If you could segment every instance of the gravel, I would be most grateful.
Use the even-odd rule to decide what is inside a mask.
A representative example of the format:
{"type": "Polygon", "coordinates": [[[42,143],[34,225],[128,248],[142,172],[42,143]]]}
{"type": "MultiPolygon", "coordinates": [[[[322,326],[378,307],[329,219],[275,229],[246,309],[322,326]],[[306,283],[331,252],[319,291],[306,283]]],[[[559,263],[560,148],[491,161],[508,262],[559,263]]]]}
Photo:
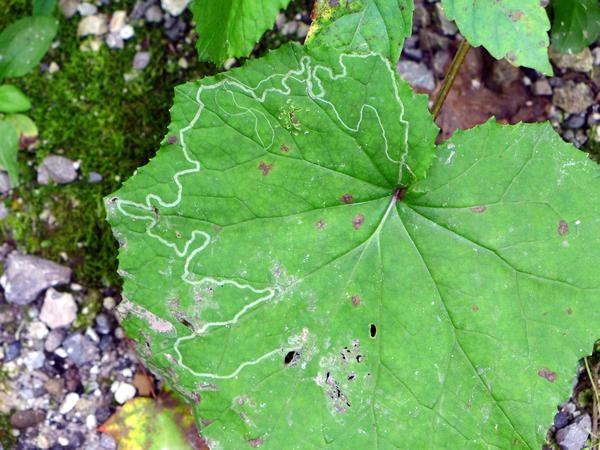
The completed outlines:
{"type": "Polygon", "coordinates": [[[77,316],[77,305],[72,294],[59,292],[51,288],[46,291],[44,302],[39,317],[50,329],[53,329],[70,326],[75,320],[77,316]]]}
{"type": "Polygon", "coordinates": [[[591,419],[588,413],[577,418],[574,423],[558,430],[556,434],[556,441],[562,450],[580,450],[585,446],[591,429],[591,419]]]}
{"type": "Polygon", "coordinates": [[[57,155],[50,155],[45,157],[38,169],[37,180],[39,184],[46,185],[50,184],[51,181],[57,184],[67,184],[77,180],[77,164],[69,159],[65,157],[57,155]]]}

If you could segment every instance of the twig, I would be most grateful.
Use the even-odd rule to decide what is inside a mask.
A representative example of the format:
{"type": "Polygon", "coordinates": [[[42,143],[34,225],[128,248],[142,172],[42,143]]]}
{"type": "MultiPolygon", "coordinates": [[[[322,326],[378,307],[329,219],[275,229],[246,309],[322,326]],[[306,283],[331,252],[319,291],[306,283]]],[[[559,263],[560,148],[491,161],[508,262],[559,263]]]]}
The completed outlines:
{"type": "Polygon", "coordinates": [[[600,404],[598,391],[597,388],[597,378],[590,368],[588,361],[588,357],[584,357],[584,361],[587,373],[591,383],[594,395],[593,397],[592,426],[592,450],[598,450],[598,405],[600,404]]]}
{"type": "Polygon", "coordinates": [[[435,120],[438,116],[458,73],[461,66],[471,46],[465,38],[461,42],[443,82],[442,87],[436,98],[433,106],[431,112],[435,120]]]}

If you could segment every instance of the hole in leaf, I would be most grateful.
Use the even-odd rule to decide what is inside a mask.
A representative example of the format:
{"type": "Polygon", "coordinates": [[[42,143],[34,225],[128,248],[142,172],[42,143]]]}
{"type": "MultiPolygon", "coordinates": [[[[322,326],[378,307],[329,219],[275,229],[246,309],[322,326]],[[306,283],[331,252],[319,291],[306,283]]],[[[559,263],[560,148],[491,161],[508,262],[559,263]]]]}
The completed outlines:
{"type": "Polygon", "coordinates": [[[291,364],[293,362],[299,357],[299,353],[297,351],[293,350],[287,353],[284,358],[284,363],[286,366],[291,364]]]}
{"type": "Polygon", "coordinates": [[[377,331],[376,325],[374,324],[370,324],[370,334],[371,338],[375,338],[377,331]]]}

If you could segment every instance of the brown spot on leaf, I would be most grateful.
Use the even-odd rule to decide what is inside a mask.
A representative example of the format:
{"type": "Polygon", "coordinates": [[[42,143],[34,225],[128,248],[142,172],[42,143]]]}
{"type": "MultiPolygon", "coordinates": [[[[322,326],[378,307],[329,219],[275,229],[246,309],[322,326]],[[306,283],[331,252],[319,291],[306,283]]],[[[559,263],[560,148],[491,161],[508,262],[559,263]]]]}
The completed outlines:
{"type": "Polygon", "coordinates": [[[353,295],[351,299],[352,305],[355,307],[361,304],[361,299],[359,295],[353,295]]]}
{"type": "Polygon", "coordinates": [[[322,229],[326,228],[327,224],[324,219],[320,219],[316,224],[316,228],[319,230],[324,230],[322,229]]]}
{"type": "Polygon", "coordinates": [[[401,202],[406,194],[407,188],[399,188],[394,191],[394,197],[396,202],[401,202]]]}
{"type": "Polygon", "coordinates": [[[168,143],[172,145],[177,143],[178,141],[177,137],[175,136],[169,136],[167,140],[168,143]]]}
{"type": "Polygon", "coordinates": [[[481,205],[470,208],[470,209],[472,212],[480,214],[485,212],[487,209],[488,208],[484,205],[481,205]]]}
{"type": "Polygon", "coordinates": [[[567,315],[569,315],[569,316],[573,314],[573,312],[572,308],[569,307],[566,311],[567,315]]]}
{"type": "Polygon", "coordinates": [[[285,153],[289,152],[289,147],[284,144],[281,144],[280,146],[280,150],[285,153]]]}
{"type": "Polygon", "coordinates": [[[262,173],[263,176],[267,176],[272,168],[273,165],[272,164],[268,164],[263,161],[261,161],[258,167],[262,172],[262,173]]]}
{"type": "Polygon", "coordinates": [[[353,226],[356,230],[360,229],[362,225],[364,222],[364,215],[360,214],[358,214],[353,218],[352,222],[353,226]]]}
{"type": "Polygon", "coordinates": [[[569,230],[569,228],[568,223],[564,220],[560,220],[558,228],[558,232],[560,236],[563,236],[567,234],[569,230]]]}
{"type": "Polygon", "coordinates": [[[258,448],[262,446],[263,442],[264,442],[262,436],[261,438],[260,436],[253,439],[248,440],[249,445],[254,448],[258,448]]]}
{"type": "Polygon", "coordinates": [[[180,239],[182,236],[181,232],[176,230],[175,233],[177,239],[180,239]]]}
{"type": "Polygon", "coordinates": [[[523,17],[524,13],[522,10],[513,10],[515,11],[510,11],[508,14],[509,18],[514,22],[516,22],[520,20],[523,17]]]}
{"type": "Polygon", "coordinates": [[[471,306],[473,307],[471,308],[473,312],[478,312],[480,309],[478,305],[475,304],[471,306]]]}
{"type": "Polygon", "coordinates": [[[349,194],[346,194],[341,197],[341,201],[346,204],[349,204],[353,202],[353,196],[349,194]]]}
{"type": "Polygon", "coordinates": [[[556,380],[557,376],[555,372],[553,372],[546,368],[541,368],[538,372],[538,376],[542,377],[551,382],[553,382],[556,380]]]}

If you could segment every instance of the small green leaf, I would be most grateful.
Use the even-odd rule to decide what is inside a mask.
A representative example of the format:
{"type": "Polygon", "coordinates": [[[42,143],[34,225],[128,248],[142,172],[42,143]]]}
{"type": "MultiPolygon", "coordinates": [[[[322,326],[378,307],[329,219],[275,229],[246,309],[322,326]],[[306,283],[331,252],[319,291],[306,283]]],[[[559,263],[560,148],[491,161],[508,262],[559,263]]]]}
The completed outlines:
{"type": "Polygon", "coordinates": [[[550,28],[550,23],[546,11],[541,5],[540,0],[504,0],[500,1],[492,0],[481,1],[477,0],[442,0],[442,4],[448,18],[455,21],[461,33],[474,47],[482,45],[497,59],[505,58],[516,66],[524,66],[532,68],[549,75],[553,73],[548,56],[549,37],[547,32],[550,28]]]}
{"type": "Polygon", "coordinates": [[[173,398],[163,394],[156,399],[137,397],[127,402],[100,427],[100,431],[108,434],[116,440],[120,450],[209,450],[199,436],[189,407],[173,398]]]}
{"type": "Polygon", "coordinates": [[[194,0],[190,7],[193,14],[199,36],[197,43],[198,54],[201,60],[209,60],[215,63],[219,64],[232,57],[247,56],[265,31],[272,27],[278,12],[287,6],[290,0],[194,0]]]}
{"type": "Polygon", "coordinates": [[[340,54],[330,49],[286,46],[237,70],[177,88],[169,133],[156,157],[106,202],[108,218],[121,245],[119,262],[125,285],[120,311],[124,326],[146,362],[194,404],[194,411],[211,448],[313,449],[440,448],[540,448],[557,405],[570,395],[577,360],[593,349],[599,319],[600,205],[590,199],[600,198],[600,167],[562,139],[547,125],[502,126],[492,121],[454,136],[434,152],[435,128],[424,96],[415,95],[398,77],[389,60],[378,54],[340,54]]]}
{"type": "Polygon", "coordinates": [[[5,84],[0,86],[0,112],[5,113],[15,113],[28,111],[31,107],[31,103],[28,97],[17,87],[13,85],[5,84]]]}
{"type": "Polygon", "coordinates": [[[600,6],[597,0],[553,0],[552,5],[554,13],[552,28],[552,45],[555,50],[562,53],[578,53],[597,39],[600,34],[600,6]]]}
{"type": "Polygon", "coordinates": [[[36,140],[38,136],[38,129],[36,125],[31,118],[26,115],[22,114],[8,114],[4,120],[10,124],[17,133],[19,140],[30,143],[36,140]]]}
{"type": "Polygon", "coordinates": [[[17,157],[19,149],[18,142],[18,136],[17,132],[9,122],[5,120],[0,120],[0,168],[8,172],[12,188],[18,186],[19,182],[19,169],[17,157]]]}
{"type": "Polygon", "coordinates": [[[56,9],[57,0],[33,0],[33,16],[53,16],[56,9]]]}
{"type": "Polygon", "coordinates": [[[409,37],[412,33],[412,26],[413,0],[358,0],[354,1],[342,0],[337,1],[325,0],[317,0],[314,11],[316,16],[307,39],[307,44],[312,46],[323,45],[328,45],[343,51],[366,52],[372,51],[381,53],[395,63],[399,58],[405,38],[409,37]]]}
{"type": "Polygon", "coordinates": [[[36,17],[26,17],[19,20],[5,28],[0,34],[0,78],[5,77],[16,77],[23,76],[34,68],[44,56],[57,32],[58,22],[55,18],[38,16],[36,17]]]}

